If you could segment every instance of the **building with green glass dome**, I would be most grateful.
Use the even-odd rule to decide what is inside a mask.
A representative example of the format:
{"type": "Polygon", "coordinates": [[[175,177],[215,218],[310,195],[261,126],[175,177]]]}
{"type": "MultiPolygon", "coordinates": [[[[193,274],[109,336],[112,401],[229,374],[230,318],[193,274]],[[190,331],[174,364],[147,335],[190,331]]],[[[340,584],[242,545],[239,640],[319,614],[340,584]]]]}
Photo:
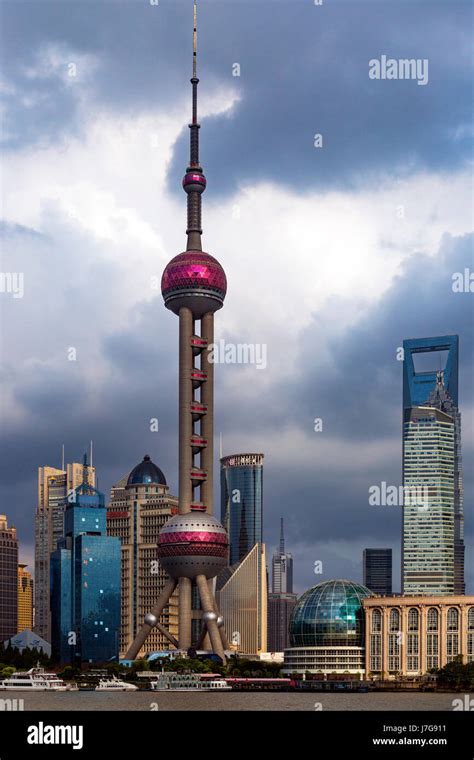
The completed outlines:
{"type": "Polygon", "coordinates": [[[346,580],[329,580],[312,587],[301,596],[296,605],[290,621],[290,648],[285,650],[283,673],[307,672],[315,674],[363,674],[365,670],[365,633],[363,599],[374,596],[370,590],[361,584],[346,580]]]}

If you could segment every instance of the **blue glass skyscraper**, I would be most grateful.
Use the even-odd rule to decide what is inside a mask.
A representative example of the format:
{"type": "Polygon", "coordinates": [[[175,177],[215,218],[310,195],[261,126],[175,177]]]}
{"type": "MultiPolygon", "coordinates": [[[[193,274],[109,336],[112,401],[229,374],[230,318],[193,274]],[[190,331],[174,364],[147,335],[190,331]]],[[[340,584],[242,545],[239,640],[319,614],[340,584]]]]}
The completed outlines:
{"type": "Polygon", "coordinates": [[[221,458],[221,521],[226,529],[230,543],[230,554],[229,561],[230,565],[240,562],[256,543],[263,543],[263,454],[248,453],[228,456],[221,458]]]}
{"type": "Polygon", "coordinates": [[[86,465],[84,482],[75,489],[65,512],[65,537],[58,544],[57,550],[51,554],[52,653],[62,663],[101,663],[118,658],[119,644],[121,576],[121,548],[120,539],[106,535],[106,512],[104,495],[87,482],[86,465]]]}
{"type": "Polygon", "coordinates": [[[407,594],[464,594],[463,488],[461,446],[461,418],[458,407],[458,377],[459,339],[456,335],[404,340],[403,397],[403,476],[405,500],[403,511],[402,572],[402,591],[407,594]]]}

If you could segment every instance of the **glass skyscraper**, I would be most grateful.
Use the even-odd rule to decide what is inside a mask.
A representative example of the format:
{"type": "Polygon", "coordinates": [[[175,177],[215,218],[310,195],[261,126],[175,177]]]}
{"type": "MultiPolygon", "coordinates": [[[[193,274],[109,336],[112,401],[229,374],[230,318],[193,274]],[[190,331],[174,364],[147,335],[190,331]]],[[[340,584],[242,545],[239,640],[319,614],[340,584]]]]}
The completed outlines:
{"type": "Polygon", "coordinates": [[[75,498],[68,506],[65,513],[65,537],[59,541],[57,550],[51,554],[51,607],[53,656],[63,663],[101,663],[118,658],[119,646],[121,576],[121,548],[120,539],[106,535],[106,512],[104,495],[87,482],[86,465],[83,483],[75,489],[75,498]]]}
{"type": "Polygon", "coordinates": [[[461,421],[458,405],[458,336],[444,336],[404,341],[403,406],[403,478],[405,501],[403,512],[402,569],[402,592],[406,594],[464,594],[463,492],[461,446],[461,421]],[[428,362],[434,352],[439,358],[439,366],[434,368],[428,362]]]}
{"type": "Polygon", "coordinates": [[[368,548],[363,550],[363,584],[373,592],[377,594],[390,595],[392,592],[392,548],[368,548]]]}
{"type": "MultiPolygon", "coordinates": [[[[35,519],[35,567],[34,600],[35,615],[34,630],[44,639],[51,643],[50,586],[50,561],[51,553],[57,549],[58,543],[64,536],[64,516],[69,497],[83,481],[83,464],[76,462],[66,464],[62,463],[62,469],[46,466],[38,468],[38,504],[35,519]]],[[[95,469],[90,463],[87,467],[87,476],[89,485],[95,486],[95,469]]]]}
{"type": "Polygon", "coordinates": [[[6,515],[0,514],[0,641],[5,641],[17,633],[18,609],[18,541],[15,527],[9,527],[6,515]]]}
{"type": "Polygon", "coordinates": [[[227,532],[230,544],[230,551],[229,564],[233,565],[243,559],[256,543],[263,543],[263,454],[248,453],[228,456],[221,458],[221,521],[227,532]]]}

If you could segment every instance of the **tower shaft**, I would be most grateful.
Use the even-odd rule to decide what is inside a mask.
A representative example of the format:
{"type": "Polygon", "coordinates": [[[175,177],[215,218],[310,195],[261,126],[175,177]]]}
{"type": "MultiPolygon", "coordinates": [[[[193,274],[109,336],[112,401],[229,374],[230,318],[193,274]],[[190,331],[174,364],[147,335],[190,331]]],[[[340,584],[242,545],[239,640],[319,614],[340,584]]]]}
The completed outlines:
{"type": "Polygon", "coordinates": [[[191,413],[191,408],[193,397],[193,391],[191,381],[191,374],[193,367],[193,355],[192,340],[194,329],[194,322],[192,313],[189,308],[181,307],[179,314],[179,514],[189,513],[191,508],[192,492],[190,474],[193,461],[191,446],[190,442],[193,430],[193,423],[191,413]]]}
{"type": "MultiPolygon", "coordinates": [[[[201,453],[201,468],[206,471],[206,478],[201,487],[201,500],[206,506],[207,514],[213,514],[213,457],[214,415],[213,411],[214,401],[214,363],[209,360],[209,351],[204,351],[201,360],[201,367],[208,377],[202,386],[201,395],[202,402],[207,405],[207,413],[202,420],[201,427],[202,436],[206,440],[206,444],[201,453]]],[[[201,336],[206,342],[208,347],[214,343],[214,313],[206,313],[201,320],[201,336]]]]}

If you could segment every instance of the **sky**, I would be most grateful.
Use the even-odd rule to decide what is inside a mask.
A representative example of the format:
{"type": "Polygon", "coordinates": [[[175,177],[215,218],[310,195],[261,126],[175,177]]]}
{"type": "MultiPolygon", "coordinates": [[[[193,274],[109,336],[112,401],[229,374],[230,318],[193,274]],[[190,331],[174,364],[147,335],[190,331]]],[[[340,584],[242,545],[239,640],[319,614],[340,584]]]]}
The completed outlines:
{"type": "MultiPolygon", "coordinates": [[[[297,593],[330,577],[362,581],[362,552],[365,547],[393,547],[394,589],[399,591],[401,508],[369,505],[369,488],[382,483],[401,485],[402,364],[398,350],[405,338],[458,334],[460,338],[460,400],[464,467],[467,586],[474,593],[473,376],[473,292],[453,289],[453,275],[474,272],[472,249],[472,9],[468,1],[352,0],[199,0],[198,68],[201,159],[209,185],[203,198],[203,248],[221,261],[229,280],[225,306],[216,316],[216,340],[266,347],[264,364],[216,364],[216,465],[220,434],[224,453],[264,452],[264,536],[269,556],[277,546],[280,516],[284,516],[287,548],[293,555],[297,593]],[[391,60],[393,77],[370,78],[371,62],[391,60]],[[419,68],[406,78],[397,61],[414,58],[419,68]]],[[[1,221],[3,272],[22,274],[23,286],[16,293],[2,281],[2,452],[0,457],[2,510],[17,527],[22,561],[33,562],[38,465],[60,466],[63,442],[67,461],[79,461],[92,438],[100,489],[105,492],[147,454],[163,469],[172,493],[177,493],[177,318],[163,306],[158,284],[167,261],[186,248],[186,200],[180,184],[188,159],[192,46],[192,0],[1,1],[0,8],[2,123],[1,221]],[[153,418],[158,418],[158,432],[149,430],[153,418]]]]}

